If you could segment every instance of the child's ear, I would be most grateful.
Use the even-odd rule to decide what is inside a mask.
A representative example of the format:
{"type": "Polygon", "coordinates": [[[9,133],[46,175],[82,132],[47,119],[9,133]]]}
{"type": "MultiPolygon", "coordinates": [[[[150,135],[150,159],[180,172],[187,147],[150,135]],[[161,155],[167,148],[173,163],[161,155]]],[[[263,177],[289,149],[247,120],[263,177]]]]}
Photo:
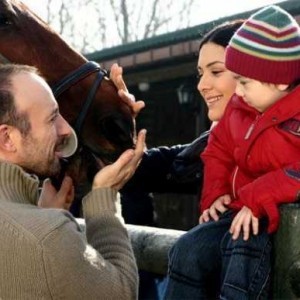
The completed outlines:
{"type": "Polygon", "coordinates": [[[287,90],[289,86],[290,85],[284,84],[276,84],[277,89],[280,91],[282,91],[282,92],[287,90]]]}
{"type": "Polygon", "coordinates": [[[15,152],[16,150],[16,148],[11,135],[11,126],[5,124],[1,124],[0,127],[0,149],[9,152],[15,152]]]}

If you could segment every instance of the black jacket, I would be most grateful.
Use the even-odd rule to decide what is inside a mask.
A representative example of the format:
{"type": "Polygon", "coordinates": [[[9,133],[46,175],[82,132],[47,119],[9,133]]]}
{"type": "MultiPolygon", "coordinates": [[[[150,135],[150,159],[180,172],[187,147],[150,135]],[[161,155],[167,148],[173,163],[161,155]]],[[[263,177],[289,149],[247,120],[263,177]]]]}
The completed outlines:
{"type": "Polygon", "coordinates": [[[121,191],[121,194],[133,192],[181,193],[196,194],[202,189],[203,165],[200,155],[206,146],[208,138],[209,132],[208,130],[190,144],[184,145],[179,145],[171,147],[163,147],[153,148],[146,151],[138,168],[135,174],[131,179],[124,187],[121,191]]]}

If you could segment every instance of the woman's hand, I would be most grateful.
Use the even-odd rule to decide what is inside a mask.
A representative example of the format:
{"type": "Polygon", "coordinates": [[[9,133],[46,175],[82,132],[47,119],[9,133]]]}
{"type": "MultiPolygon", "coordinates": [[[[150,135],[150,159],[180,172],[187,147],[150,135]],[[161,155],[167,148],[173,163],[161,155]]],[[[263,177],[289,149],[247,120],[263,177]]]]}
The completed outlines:
{"type": "Polygon", "coordinates": [[[131,107],[135,118],[139,113],[145,106],[145,105],[144,101],[137,101],[136,103],[134,95],[130,94],[123,79],[123,69],[116,63],[112,65],[110,72],[110,79],[112,80],[118,91],[119,96],[131,107]]]}
{"type": "Polygon", "coordinates": [[[130,149],[125,151],[119,158],[117,161],[110,165],[104,167],[95,175],[92,188],[94,189],[108,187],[120,190],[125,184],[133,175],[143,155],[145,146],[145,142],[146,130],[141,130],[138,135],[137,140],[136,147],[134,150],[130,149]]]}
{"type": "Polygon", "coordinates": [[[229,230],[232,235],[233,240],[236,240],[239,236],[241,232],[242,230],[243,232],[243,238],[245,241],[249,239],[251,227],[254,235],[257,235],[259,230],[259,220],[253,214],[250,208],[243,206],[243,207],[237,214],[234,218],[231,225],[230,230],[229,230]]]}
{"type": "Polygon", "coordinates": [[[227,207],[230,203],[231,202],[231,198],[230,195],[226,194],[222,196],[221,196],[214,201],[214,202],[209,209],[204,210],[202,214],[199,219],[199,223],[201,224],[202,223],[207,222],[211,219],[215,220],[213,221],[218,221],[219,219],[219,213],[223,214],[224,212],[228,210],[228,207],[227,207]]]}
{"type": "Polygon", "coordinates": [[[74,188],[72,180],[69,176],[65,176],[63,180],[60,188],[58,192],[52,184],[50,179],[46,179],[43,183],[42,189],[40,197],[38,201],[38,206],[44,208],[59,208],[69,210],[70,207],[74,199],[74,188]]]}

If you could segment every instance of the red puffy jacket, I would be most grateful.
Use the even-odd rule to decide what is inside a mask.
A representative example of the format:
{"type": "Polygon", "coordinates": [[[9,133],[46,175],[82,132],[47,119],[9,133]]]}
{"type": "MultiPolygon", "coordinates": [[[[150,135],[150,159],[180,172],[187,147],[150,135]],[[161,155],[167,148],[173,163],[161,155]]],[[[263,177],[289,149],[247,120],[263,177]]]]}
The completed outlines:
{"type": "Polygon", "coordinates": [[[256,217],[268,216],[269,220],[268,233],[277,230],[279,219],[278,204],[296,201],[300,188],[300,86],[273,105],[262,114],[249,106],[238,96],[234,95],[228,104],[223,118],[212,131],[209,140],[207,147],[201,156],[204,162],[204,182],[201,203],[201,210],[207,209],[221,195],[230,194],[233,200],[230,206],[233,209],[238,210],[245,206],[249,207],[256,217]]]}

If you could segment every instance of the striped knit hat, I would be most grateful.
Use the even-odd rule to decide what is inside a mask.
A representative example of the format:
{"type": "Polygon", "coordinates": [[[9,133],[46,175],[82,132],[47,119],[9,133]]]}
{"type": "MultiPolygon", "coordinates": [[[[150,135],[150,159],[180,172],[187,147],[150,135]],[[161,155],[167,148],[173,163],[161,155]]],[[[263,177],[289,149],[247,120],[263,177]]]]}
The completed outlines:
{"type": "Polygon", "coordinates": [[[263,82],[278,84],[289,84],[293,83],[300,78],[300,28],[293,17],[279,7],[273,5],[264,8],[260,10],[247,19],[234,35],[226,49],[226,58],[225,63],[227,68],[237,74],[263,82]]]}

